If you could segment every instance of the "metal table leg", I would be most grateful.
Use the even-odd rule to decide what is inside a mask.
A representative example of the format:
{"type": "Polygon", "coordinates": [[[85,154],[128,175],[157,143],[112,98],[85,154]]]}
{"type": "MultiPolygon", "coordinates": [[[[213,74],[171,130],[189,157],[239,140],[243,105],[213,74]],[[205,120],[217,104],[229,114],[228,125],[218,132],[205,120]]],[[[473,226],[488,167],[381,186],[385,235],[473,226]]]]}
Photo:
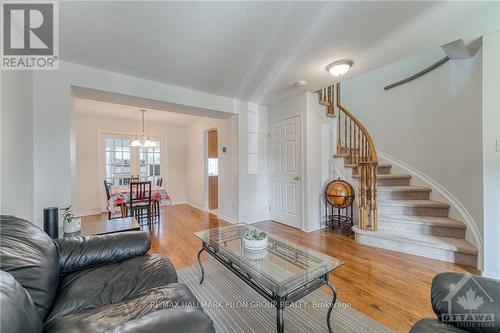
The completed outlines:
{"type": "Polygon", "coordinates": [[[276,303],[277,315],[276,319],[277,327],[277,333],[284,333],[284,314],[285,304],[283,301],[279,300],[276,303]]]}
{"type": "Polygon", "coordinates": [[[202,265],[200,257],[202,252],[204,251],[204,247],[202,247],[200,251],[199,251],[197,256],[199,265],[201,269],[201,278],[199,284],[202,284],[204,280],[204,269],[202,265]]]}
{"type": "Polygon", "coordinates": [[[337,297],[337,293],[335,287],[329,282],[331,281],[327,281],[326,284],[332,291],[333,293],[333,299],[329,307],[329,309],[327,315],[327,325],[330,333],[332,333],[332,330],[330,321],[331,313],[333,309],[336,302],[337,297]]]}

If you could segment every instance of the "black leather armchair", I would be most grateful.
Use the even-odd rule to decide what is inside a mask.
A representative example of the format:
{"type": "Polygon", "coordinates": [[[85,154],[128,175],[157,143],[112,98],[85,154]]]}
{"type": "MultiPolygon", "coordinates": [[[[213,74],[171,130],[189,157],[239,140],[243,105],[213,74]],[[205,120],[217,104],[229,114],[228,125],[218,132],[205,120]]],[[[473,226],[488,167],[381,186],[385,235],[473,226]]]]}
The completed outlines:
{"type": "Polygon", "coordinates": [[[214,333],[212,321],[203,311],[198,301],[186,286],[177,282],[176,272],[169,260],[158,255],[147,255],[151,244],[149,234],[142,232],[130,232],[99,236],[66,238],[53,241],[40,229],[29,222],[10,216],[0,216],[0,306],[2,313],[0,321],[0,331],[12,333],[51,332],[159,332],[214,333]]]}
{"type": "Polygon", "coordinates": [[[464,333],[468,332],[479,333],[487,333],[500,332],[500,281],[474,275],[454,273],[442,273],[437,275],[433,278],[431,290],[431,300],[433,309],[438,318],[436,319],[426,318],[419,321],[411,328],[410,333],[443,333],[447,332],[464,333]]]}

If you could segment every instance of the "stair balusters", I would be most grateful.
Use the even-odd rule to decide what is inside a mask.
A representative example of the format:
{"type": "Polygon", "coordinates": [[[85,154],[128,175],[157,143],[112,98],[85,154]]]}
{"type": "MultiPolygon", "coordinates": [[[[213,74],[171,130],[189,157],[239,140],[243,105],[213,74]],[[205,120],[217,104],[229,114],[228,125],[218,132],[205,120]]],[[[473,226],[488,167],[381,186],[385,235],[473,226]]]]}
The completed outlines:
{"type": "Polygon", "coordinates": [[[377,230],[377,212],[376,203],[377,181],[377,168],[378,162],[376,150],[370,135],[361,122],[341,105],[340,92],[340,82],[317,91],[318,95],[319,103],[326,106],[328,116],[337,116],[338,120],[337,145],[337,154],[345,154],[350,164],[355,164],[359,175],[358,189],[359,203],[359,227],[365,230],[369,229],[373,231],[377,230]],[[338,115],[335,114],[335,105],[338,110],[338,115]],[[334,88],[337,89],[334,95],[334,88]]]}

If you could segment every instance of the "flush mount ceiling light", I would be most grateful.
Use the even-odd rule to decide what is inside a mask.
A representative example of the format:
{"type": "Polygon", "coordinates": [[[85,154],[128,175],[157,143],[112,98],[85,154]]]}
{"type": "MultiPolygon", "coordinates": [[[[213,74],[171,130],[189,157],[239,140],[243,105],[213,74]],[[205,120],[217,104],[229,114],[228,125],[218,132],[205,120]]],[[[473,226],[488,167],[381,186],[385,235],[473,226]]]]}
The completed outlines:
{"type": "Polygon", "coordinates": [[[146,110],[142,109],[139,110],[142,112],[142,131],[138,139],[137,137],[130,143],[130,147],[147,147],[145,148],[152,147],[156,147],[156,143],[155,142],[150,140],[149,136],[145,134],[145,114],[146,110]]]}
{"type": "Polygon", "coordinates": [[[303,87],[307,86],[307,81],[303,80],[299,80],[301,81],[296,81],[295,84],[296,87],[303,87]]]}
{"type": "Polygon", "coordinates": [[[344,59],[331,63],[326,66],[326,70],[332,75],[338,77],[343,75],[347,73],[352,66],[353,64],[352,60],[344,59]]]}

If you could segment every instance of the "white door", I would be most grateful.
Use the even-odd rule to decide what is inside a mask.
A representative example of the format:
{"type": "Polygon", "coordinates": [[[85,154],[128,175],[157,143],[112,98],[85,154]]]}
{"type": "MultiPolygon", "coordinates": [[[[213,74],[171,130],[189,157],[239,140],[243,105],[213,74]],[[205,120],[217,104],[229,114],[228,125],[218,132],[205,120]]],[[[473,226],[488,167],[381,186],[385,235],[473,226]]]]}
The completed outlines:
{"type": "Polygon", "coordinates": [[[299,228],[301,223],[301,177],[301,146],[300,123],[300,116],[271,123],[270,134],[270,203],[271,219],[284,224],[299,228]]]}

